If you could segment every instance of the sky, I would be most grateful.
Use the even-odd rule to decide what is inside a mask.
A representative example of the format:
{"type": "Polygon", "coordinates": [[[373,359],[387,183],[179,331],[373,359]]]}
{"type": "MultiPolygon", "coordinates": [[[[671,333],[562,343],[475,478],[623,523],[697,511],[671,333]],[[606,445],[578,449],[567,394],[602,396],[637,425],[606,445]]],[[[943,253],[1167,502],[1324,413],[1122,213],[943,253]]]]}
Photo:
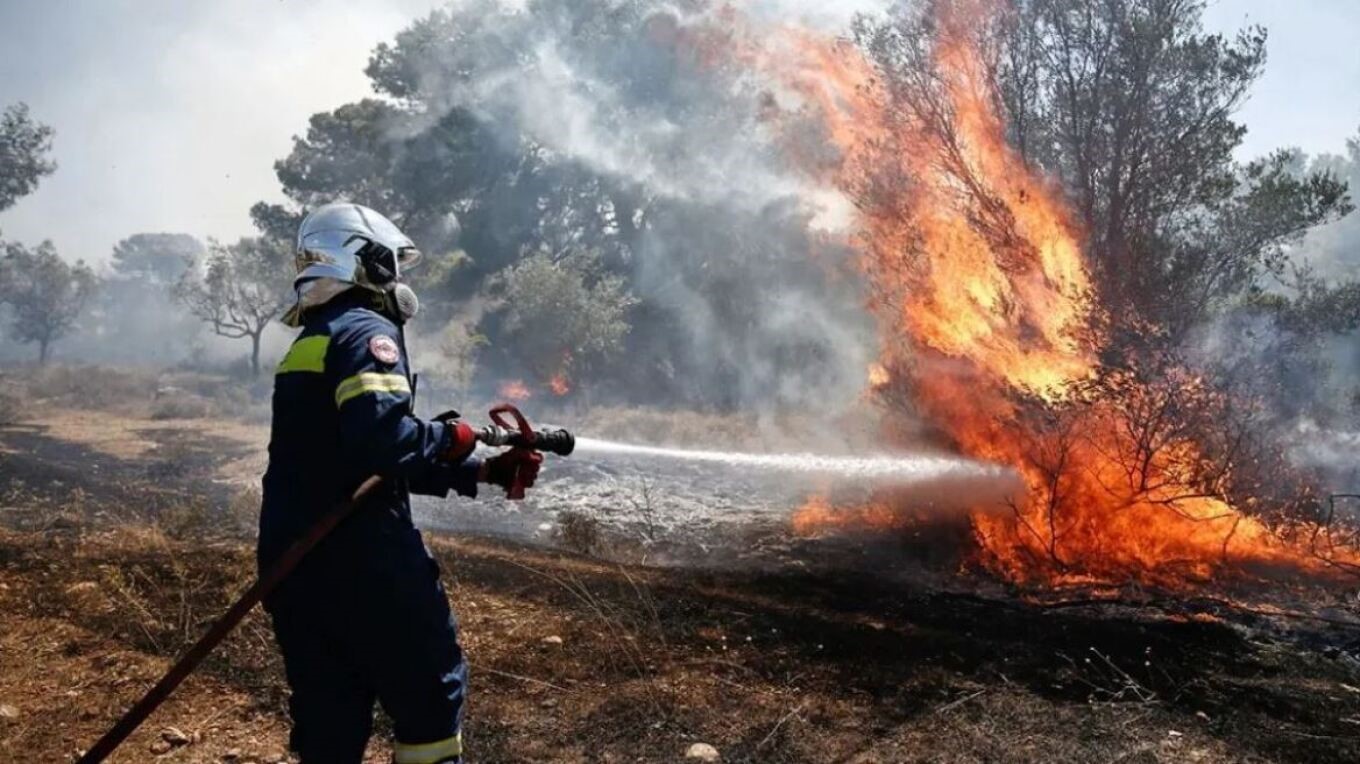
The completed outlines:
{"type": "Polygon", "coordinates": [[[271,164],[290,150],[292,136],[305,132],[309,115],[372,94],[363,71],[371,49],[438,4],[431,0],[0,0],[0,105],[25,101],[33,117],[56,128],[53,156],[60,167],[31,195],[0,215],[0,236],[33,243],[50,237],[64,256],[103,263],[119,239],[140,231],[173,231],[228,240],[252,232],[247,209],[257,200],[282,200],[271,164]]]}
{"type": "MultiPolygon", "coordinates": [[[[290,150],[292,137],[305,131],[309,115],[372,94],[362,70],[373,47],[440,3],[429,0],[0,0],[0,105],[27,101],[35,118],[57,129],[53,155],[60,168],[33,194],[0,215],[0,236],[32,243],[50,237],[66,257],[104,263],[117,240],[140,231],[173,231],[228,240],[252,232],[247,211],[256,200],[282,200],[271,164],[290,150]]],[[[1270,29],[1270,63],[1240,116],[1250,130],[1241,153],[1245,159],[1281,146],[1298,146],[1310,152],[1339,152],[1360,127],[1360,0],[1211,0],[1205,21],[1212,31],[1232,32],[1250,21],[1270,29]]],[[[754,0],[764,9],[815,8],[818,21],[829,24],[875,1],[754,0]]]]}
{"type": "Polygon", "coordinates": [[[1255,157],[1280,147],[1297,146],[1311,153],[1344,153],[1346,139],[1360,134],[1360,0],[1210,0],[1204,21],[1210,30],[1230,34],[1249,24],[1260,24],[1268,29],[1268,60],[1263,77],[1258,81],[1238,117],[1250,130],[1238,154],[1243,158],[1255,157]]]}

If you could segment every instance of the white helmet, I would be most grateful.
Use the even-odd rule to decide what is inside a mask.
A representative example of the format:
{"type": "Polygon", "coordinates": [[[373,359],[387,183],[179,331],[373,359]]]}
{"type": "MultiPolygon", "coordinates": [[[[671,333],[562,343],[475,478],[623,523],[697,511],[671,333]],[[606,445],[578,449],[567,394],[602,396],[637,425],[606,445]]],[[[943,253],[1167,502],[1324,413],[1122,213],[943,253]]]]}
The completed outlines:
{"type": "Polygon", "coordinates": [[[285,323],[297,326],[303,309],[322,304],[353,287],[361,287],[380,293],[392,292],[397,287],[402,271],[411,268],[419,261],[421,254],[412,241],[388,219],[370,208],[348,203],[333,203],[319,207],[306,216],[299,227],[295,263],[297,275],[294,281],[298,304],[285,316],[285,323]]]}

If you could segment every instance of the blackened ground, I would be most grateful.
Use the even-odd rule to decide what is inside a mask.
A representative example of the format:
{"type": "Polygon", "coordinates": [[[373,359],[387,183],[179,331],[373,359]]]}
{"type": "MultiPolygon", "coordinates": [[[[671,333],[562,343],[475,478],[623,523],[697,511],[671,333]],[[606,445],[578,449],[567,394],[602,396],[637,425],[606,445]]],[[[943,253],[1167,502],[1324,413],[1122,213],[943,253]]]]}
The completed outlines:
{"type": "MultiPolygon", "coordinates": [[[[490,539],[443,535],[430,538],[462,625],[474,680],[467,730],[472,762],[679,761],[693,742],[711,743],[727,762],[1068,761],[1360,761],[1360,633],[1353,625],[1355,600],[1342,597],[1304,617],[1267,615],[1215,601],[1126,593],[1122,605],[1069,593],[1026,602],[985,582],[915,577],[911,565],[886,566],[873,550],[862,572],[818,566],[728,570],[626,565],[490,539]]],[[[64,761],[95,738],[250,580],[251,543],[239,533],[245,499],[211,477],[214,465],[241,457],[239,442],[146,421],[127,434],[158,445],[121,456],[56,438],[41,422],[0,432],[0,761],[64,761]]],[[[279,761],[286,746],[285,687],[266,621],[257,612],[128,744],[119,761],[279,761]]],[[[789,548],[815,559],[818,544],[853,546],[842,541],[803,541],[789,548]]],[[[369,760],[387,760],[377,742],[369,760]]]]}

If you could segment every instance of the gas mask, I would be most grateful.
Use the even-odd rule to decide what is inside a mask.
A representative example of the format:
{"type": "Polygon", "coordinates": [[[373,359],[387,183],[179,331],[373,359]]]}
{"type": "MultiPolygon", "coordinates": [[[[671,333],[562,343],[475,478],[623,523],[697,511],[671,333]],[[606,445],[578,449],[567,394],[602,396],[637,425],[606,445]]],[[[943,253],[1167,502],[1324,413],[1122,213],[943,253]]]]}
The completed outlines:
{"type": "Polygon", "coordinates": [[[419,309],[419,301],[414,289],[399,280],[403,262],[408,252],[415,252],[413,247],[401,252],[394,251],[379,242],[368,240],[355,252],[363,271],[364,281],[382,289],[382,301],[384,312],[399,323],[404,323],[414,317],[419,309]]]}
{"type": "Polygon", "coordinates": [[[387,294],[388,310],[400,323],[404,323],[414,317],[419,312],[419,300],[415,291],[408,285],[404,283],[397,283],[387,294]]]}

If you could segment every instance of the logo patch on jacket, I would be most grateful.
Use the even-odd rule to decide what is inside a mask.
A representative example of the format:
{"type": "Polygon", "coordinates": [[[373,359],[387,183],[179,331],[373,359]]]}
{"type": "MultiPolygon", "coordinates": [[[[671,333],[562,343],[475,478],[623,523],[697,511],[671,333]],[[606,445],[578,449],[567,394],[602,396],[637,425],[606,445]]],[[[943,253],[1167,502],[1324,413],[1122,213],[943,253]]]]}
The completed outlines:
{"type": "Polygon", "coordinates": [[[375,335],[369,341],[369,348],[371,353],[379,362],[390,365],[396,364],[400,358],[399,348],[395,340],[387,335],[375,335]]]}

